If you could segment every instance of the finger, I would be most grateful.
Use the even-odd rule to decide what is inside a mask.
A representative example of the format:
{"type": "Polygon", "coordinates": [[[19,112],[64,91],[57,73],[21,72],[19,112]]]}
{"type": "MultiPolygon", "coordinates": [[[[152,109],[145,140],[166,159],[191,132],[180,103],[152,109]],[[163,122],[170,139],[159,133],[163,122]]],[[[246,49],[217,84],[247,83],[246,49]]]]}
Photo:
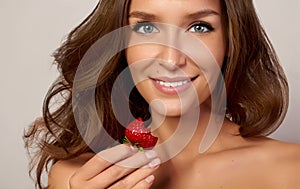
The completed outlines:
{"type": "Polygon", "coordinates": [[[137,169],[149,163],[153,160],[157,158],[157,155],[155,151],[151,150],[147,151],[139,152],[128,158],[124,160],[123,160],[116,164],[111,166],[92,179],[90,180],[93,187],[94,186],[102,187],[106,188],[117,182],[119,180],[125,176],[131,173],[137,169]]]}
{"type": "MultiPolygon", "coordinates": [[[[150,179],[153,177],[148,178],[159,166],[159,165],[161,162],[159,158],[156,158],[153,160],[148,164],[126,176],[126,177],[120,180],[112,186],[108,188],[111,189],[120,189],[118,188],[127,189],[132,188],[142,181],[146,179],[146,182],[147,180],[148,184],[151,184],[150,179]]],[[[139,185],[141,185],[140,183],[139,185]]]]}
{"type": "Polygon", "coordinates": [[[133,187],[130,189],[149,189],[154,182],[155,178],[154,175],[151,175],[146,178],[142,180],[133,187]]]}
{"type": "Polygon", "coordinates": [[[100,173],[104,170],[112,165],[117,162],[121,161],[134,154],[138,151],[137,148],[134,148],[128,145],[121,144],[109,149],[102,151],[101,152],[97,154],[87,162],[79,169],[77,170],[73,176],[75,176],[83,180],[89,180],[91,179],[100,173]]]}

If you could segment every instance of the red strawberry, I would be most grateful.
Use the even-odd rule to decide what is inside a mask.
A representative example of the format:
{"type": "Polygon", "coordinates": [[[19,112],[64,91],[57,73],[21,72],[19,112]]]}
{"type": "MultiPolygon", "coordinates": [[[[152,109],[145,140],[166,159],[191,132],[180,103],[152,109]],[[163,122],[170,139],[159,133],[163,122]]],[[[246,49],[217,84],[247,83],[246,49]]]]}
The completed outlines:
{"type": "Polygon", "coordinates": [[[149,148],[154,147],[157,142],[158,139],[159,138],[152,135],[150,129],[146,128],[145,127],[143,122],[141,118],[139,118],[129,123],[129,124],[126,128],[125,132],[125,136],[124,143],[129,143],[132,145],[136,146],[141,150],[144,148],[149,148]]]}

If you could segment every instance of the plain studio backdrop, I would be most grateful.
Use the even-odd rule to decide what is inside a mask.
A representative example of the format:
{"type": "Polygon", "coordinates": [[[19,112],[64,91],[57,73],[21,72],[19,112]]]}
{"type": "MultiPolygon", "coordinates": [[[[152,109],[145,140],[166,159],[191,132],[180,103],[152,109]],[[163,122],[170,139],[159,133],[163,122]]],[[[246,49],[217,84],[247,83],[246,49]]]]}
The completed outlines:
{"type": "MultiPolygon", "coordinates": [[[[0,137],[1,157],[0,168],[0,189],[30,189],[34,188],[32,181],[28,178],[27,167],[28,162],[22,138],[23,131],[35,118],[41,115],[41,110],[43,99],[50,85],[58,75],[55,67],[50,64],[54,59],[50,56],[60,44],[67,33],[84,19],[92,10],[97,3],[96,0],[89,1],[79,0],[53,0],[49,1],[31,0],[22,1],[20,0],[0,0],[0,18],[1,22],[0,39],[0,52],[1,58],[0,81],[0,124],[1,128],[0,137]]],[[[283,124],[271,137],[285,141],[300,143],[300,118],[299,114],[300,110],[300,91],[299,87],[300,79],[300,51],[298,46],[300,43],[300,10],[300,0],[294,0],[285,1],[279,0],[256,0],[255,2],[259,16],[274,46],[277,51],[282,64],[286,72],[290,86],[290,105],[288,113],[283,124]]]]}

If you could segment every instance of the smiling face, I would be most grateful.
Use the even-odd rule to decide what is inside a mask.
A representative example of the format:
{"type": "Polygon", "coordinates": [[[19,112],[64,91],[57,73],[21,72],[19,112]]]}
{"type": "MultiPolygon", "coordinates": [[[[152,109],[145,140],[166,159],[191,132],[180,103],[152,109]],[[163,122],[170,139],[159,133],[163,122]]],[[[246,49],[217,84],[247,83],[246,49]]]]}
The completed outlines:
{"type": "Polygon", "coordinates": [[[222,20],[222,8],[219,0],[131,0],[129,12],[129,23],[133,29],[129,40],[129,44],[140,44],[131,46],[126,51],[126,57],[134,80],[138,90],[152,108],[152,110],[168,116],[180,116],[193,107],[203,103],[208,99],[215,84],[226,53],[226,45],[222,20]],[[159,105],[154,105],[155,99],[160,101],[159,105]]]}

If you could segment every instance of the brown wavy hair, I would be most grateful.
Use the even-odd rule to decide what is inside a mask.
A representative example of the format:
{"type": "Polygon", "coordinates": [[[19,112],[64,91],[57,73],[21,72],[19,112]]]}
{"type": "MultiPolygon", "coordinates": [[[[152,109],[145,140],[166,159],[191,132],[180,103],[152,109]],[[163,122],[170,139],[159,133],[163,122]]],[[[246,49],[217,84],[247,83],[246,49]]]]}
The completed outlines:
{"type": "MultiPolygon", "coordinates": [[[[88,111],[89,104],[95,102],[97,110],[97,114],[100,118],[107,133],[115,140],[121,140],[125,129],[116,118],[114,112],[122,112],[124,122],[129,122],[131,114],[142,117],[146,120],[151,117],[148,109],[148,105],[135,88],[132,90],[129,100],[131,112],[125,112],[118,108],[114,110],[110,101],[112,86],[117,77],[127,66],[125,55],[123,51],[118,53],[106,64],[97,81],[94,99],[86,100],[86,110],[77,111],[72,102],[73,94],[72,90],[75,74],[80,62],[90,47],[99,39],[120,27],[128,25],[128,13],[130,0],[102,0],[88,17],[68,35],[64,43],[54,54],[55,62],[61,75],[50,88],[45,98],[43,106],[43,117],[36,120],[24,134],[25,145],[32,157],[30,167],[30,173],[35,170],[36,188],[44,188],[41,177],[55,161],[72,158],[86,152],[95,151],[83,140],[74,117],[79,117],[84,125],[82,130],[87,130],[96,125],[91,121],[95,115],[88,111]]],[[[256,137],[265,136],[273,132],[281,123],[286,113],[288,104],[288,84],[275,52],[258,18],[252,0],[233,1],[229,0],[221,0],[224,12],[225,28],[228,45],[228,58],[223,65],[222,70],[227,92],[227,113],[232,121],[240,125],[240,134],[244,137],[256,137]]],[[[119,89],[121,102],[128,102],[122,94],[122,85],[119,89]]],[[[94,143],[103,143],[102,147],[106,147],[105,140],[99,137],[94,143]]],[[[124,40],[116,39],[113,43],[118,46],[124,40]]],[[[81,91],[88,91],[88,79],[85,84],[86,88],[81,91]]],[[[105,49],[98,52],[103,55],[107,53],[105,49]]]]}

